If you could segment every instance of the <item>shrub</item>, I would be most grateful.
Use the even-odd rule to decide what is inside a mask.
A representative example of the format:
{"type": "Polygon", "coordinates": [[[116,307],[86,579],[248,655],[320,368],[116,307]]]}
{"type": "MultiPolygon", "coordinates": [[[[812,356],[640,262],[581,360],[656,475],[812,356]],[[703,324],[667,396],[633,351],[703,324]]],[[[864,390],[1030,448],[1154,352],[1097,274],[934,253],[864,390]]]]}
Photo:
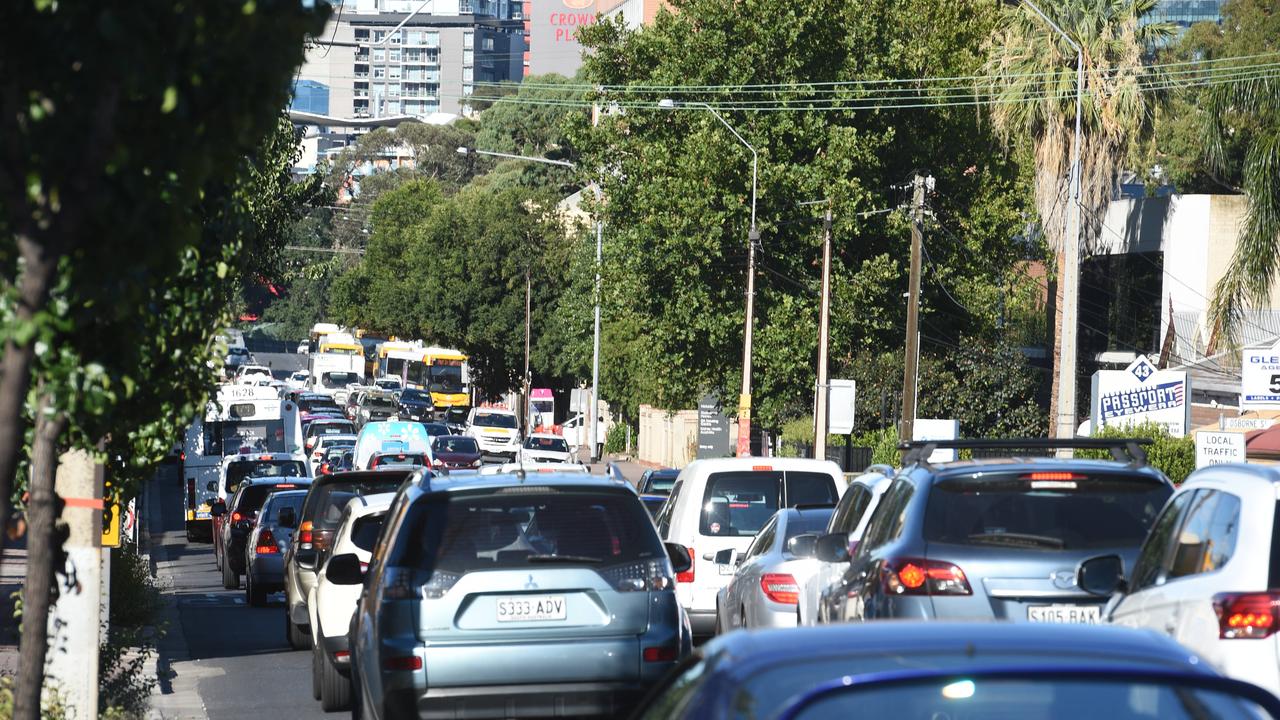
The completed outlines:
{"type": "Polygon", "coordinates": [[[623,453],[627,451],[627,432],[628,426],[624,423],[616,423],[607,431],[603,451],[606,454],[612,454],[623,453]]]}
{"type": "Polygon", "coordinates": [[[126,544],[113,552],[111,567],[111,598],[108,640],[100,647],[99,710],[101,717],[122,720],[143,717],[148,709],[148,702],[156,680],[146,674],[146,661],[156,653],[153,630],[158,624],[163,603],[159,589],[150,573],[149,563],[132,545],[126,544]]]}
{"type": "MultiPolygon", "coordinates": [[[[1148,438],[1154,441],[1152,445],[1146,447],[1149,464],[1160,470],[1176,484],[1183,482],[1195,468],[1195,449],[1193,436],[1178,438],[1173,437],[1161,426],[1150,422],[1137,425],[1118,427],[1104,427],[1094,431],[1093,438],[1148,438]]],[[[1110,454],[1106,451],[1077,451],[1076,457],[1110,458],[1110,454]]]]}

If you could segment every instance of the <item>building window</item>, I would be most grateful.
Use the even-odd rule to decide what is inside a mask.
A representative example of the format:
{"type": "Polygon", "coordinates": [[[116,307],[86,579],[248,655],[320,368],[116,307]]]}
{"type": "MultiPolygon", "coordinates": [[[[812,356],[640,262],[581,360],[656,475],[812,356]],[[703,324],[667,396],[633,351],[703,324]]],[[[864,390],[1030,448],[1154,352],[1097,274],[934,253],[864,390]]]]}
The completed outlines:
{"type": "Polygon", "coordinates": [[[401,79],[401,67],[397,66],[391,66],[388,71],[388,77],[391,79],[401,79]]]}
{"type": "Polygon", "coordinates": [[[459,0],[459,14],[470,14],[474,12],[472,0],[459,0]]]}
{"type": "Polygon", "coordinates": [[[375,42],[380,42],[384,40],[386,35],[386,31],[379,30],[373,32],[373,38],[375,42]]]}
{"type": "Polygon", "coordinates": [[[423,45],[424,33],[421,31],[409,31],[407,37],[406,43],[410,45],[423,45]]]}
{"type": "Polygon", "coordinates": [[[401,58],[401,52],[400,48],[393,48],[389,50],[389,60],[392,62],[399,62],[401,58]]]}
{"type": "Polygon", "coordinates": [[[494,39],[491,37],[485,37],[482,42],[482,49],[486,51],[490,51],[494,50],[494,39]]]}
{"type": "Polygon", "coordinates": [[[472,50],[464,50],[463,57],[463,65],[466,66],[473,64],[474,58],[473,53],[475,52],[472,50]]]}
{"type": "Polygon", "coordinates": [[[386,57],[386,52],[385,48],[375,48],[372,52],[372,59],[376,62],[380,62],[385,61],[386,57]]]}
{"type": "Polygon", "coordinates": [[[468,31],[464,32],[463,41],[463,45],[464,49],[472,49],[474,46],[474,32],[468,31]]]}
{"type": "Polygon", "coordinates": [[[389,97],[396,98],[400,96],[400,84],[391,84],[387,86],[387,93],[389,97]]]}
{"type": "Polygon", "coordinates": [[[382,66],[375,66],[373,69],[373,78],[377,79],[386,77],[386,68],[382,66]]]}
{"type": "Polygon", "coordinates": [[[356,41],[367,41],[370,36],[369,29],[354,29],[354,37],[356,41]]]}
{"type": "Polygon", "coordinates": [[[463,95],[468,96],[472,95],[473,91],[473,86],[468,84],[463,84],[463,95]]]}
{"type": "Polygon", "coordinates": [[[464,83],[468,83],[472,82],[474,78],[473,71],[472,67],[464,67],[463,70],[462,77],[464,83]]]}

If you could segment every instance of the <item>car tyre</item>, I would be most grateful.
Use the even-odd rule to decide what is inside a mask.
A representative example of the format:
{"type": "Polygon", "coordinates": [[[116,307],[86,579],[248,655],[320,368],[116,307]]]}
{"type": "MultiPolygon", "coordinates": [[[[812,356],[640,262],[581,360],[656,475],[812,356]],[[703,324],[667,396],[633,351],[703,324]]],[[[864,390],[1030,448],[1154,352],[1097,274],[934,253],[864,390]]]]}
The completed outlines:
{"type": "Polygon", "coordinates": [[[267,593],[256,583],[253,580],[251,572],[245,573],[245,584],[246,600],[251,607],[264,607],[267,603],[267,593]]]}
{"type": "Polygon", "coordinates": [[[723,626],[721,618],[721,610],[719,605],[717,602],[716,609],[716,613],[713,636],[719,636],[723,634],[723,626]]]}
{"type": "Polygon", "coordinates": [[[222,579],[224,589],[233,590],[239,589],[240,585],[240,581],[239,574],[235,573],[231,567],[229,562],[224,559],[221,565],[222,569],[222,579]]]}
{"type": "Polygon", "coordinates": [[[357,667],[354,652],[351,656],[350,682],[351,690],[350,716],[352,720],[362,720],[364,713],[364,701],[361,689],[360,679],[355,668],[357,667]]]}
{"type": "Polygon", "coordinates": [[[334,712],[347,709],[351,706],[351,681],[336,668],[326,652],[317,649],[316,653],[320,659],[320,700],[322,709],[326,712],[334,712]]]}
{"type": "Polygon", "coordinates": [[[744,605],[740,609],[739,627],[744,630],[749,628],[747,621],[747,613],[744,605]]]}
{"type": "Polygon", "coordinates": [[[311,683],[313,699],[320,701],[322,696],[321,689],[321,669],[320,665],[322,661],[320,655],[320,649],[313,646],[311,668],[311,683]]]}
{"type": "Polygon", "coordinates": [[[286,628],[286,634],[288,642],[291,648],[295,650],[303,650],[310,649],[312,644],[310,636],[308,631],[301,628],[292,622],[286,606],[286,610],[284,616],[286,628]]]}

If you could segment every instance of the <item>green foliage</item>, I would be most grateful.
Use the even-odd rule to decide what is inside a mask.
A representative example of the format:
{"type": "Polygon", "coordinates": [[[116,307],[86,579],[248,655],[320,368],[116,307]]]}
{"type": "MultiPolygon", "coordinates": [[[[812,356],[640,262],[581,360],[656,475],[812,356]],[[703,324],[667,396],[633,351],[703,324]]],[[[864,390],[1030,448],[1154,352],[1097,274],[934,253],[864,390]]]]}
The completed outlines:
{"type": "Polygon", "coordinates": [[[154,629],[158,624],[163,603],[159,589],[150,573],[149,561],[127,544],[112,552],[110,617],[107,642],[100,647],[99,712],[123,719],[144,718],[156,679],[146,674],[146,662],[156,654],[154,629]]]}
{"type": "Polygon", "coordinates": [[[624,423],[616,423],[610,427],[606,434],[603,450],[604,454],[619,454],[627,451],[628,425],[624,423]]]}
{"type": "Polygon", "coordinates": [[[869,431],[855,437],[854,446],[859,447],[872,447],[872,453],[871,464],[882,464],[900,468],[902,459],[901,452],[898,448],[899,440],[899,434],[896,426],[884,429],[869,431]]]}
{"type": "MultiPolygon", "coordinates": [[[[1162,427],[1154,423],[1144,423],[1136,425],[1118,427],[1112,426],[1095,429],[1092,436],[1098,438],[1149,438],[1155,442],[1146,448],[1149,464],[1164,473],[1173,482],[1179,484],[1195,469],[1195,447],[1194,438],[1190,435],[1180,438],[1173,437],[1162,427]]],[[[1098,459],[1110,459],[1110,454],[1106,451],[1079,450],[1074,454],[1078,457],[1086,457],[1098,459]]]]}
{"type": "Polygon", "coordinates": [[[571,85],[572,80],[556,74],[527,76],[508,96],[531,104],[521,104],[499,100],[491,104],[480,114],[478,130],[475,137],[475,148],[513,154],[565,158],[572,154],[564,131],[569,115],[581,115],[588,111],[568,107],[566,101],[580,101],[586,96],[580,86],[571,85]]]}

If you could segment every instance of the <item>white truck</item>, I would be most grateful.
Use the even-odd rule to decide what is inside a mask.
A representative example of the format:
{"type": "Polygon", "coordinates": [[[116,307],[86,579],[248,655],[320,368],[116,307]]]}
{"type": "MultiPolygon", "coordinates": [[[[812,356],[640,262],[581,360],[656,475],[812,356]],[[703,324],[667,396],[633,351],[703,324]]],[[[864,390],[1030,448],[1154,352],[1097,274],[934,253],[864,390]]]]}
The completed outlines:
{"type": "Polygon", "coordinates": [[[353,337],[343,333],[329,333],[321,339],[315,351],[308,356],[308,365],[310,389],[315,392],[332,396],[340,404],[346,402],[348,386],[363,383],[365,378],[365,362],[362,345],[353,337]]]}

